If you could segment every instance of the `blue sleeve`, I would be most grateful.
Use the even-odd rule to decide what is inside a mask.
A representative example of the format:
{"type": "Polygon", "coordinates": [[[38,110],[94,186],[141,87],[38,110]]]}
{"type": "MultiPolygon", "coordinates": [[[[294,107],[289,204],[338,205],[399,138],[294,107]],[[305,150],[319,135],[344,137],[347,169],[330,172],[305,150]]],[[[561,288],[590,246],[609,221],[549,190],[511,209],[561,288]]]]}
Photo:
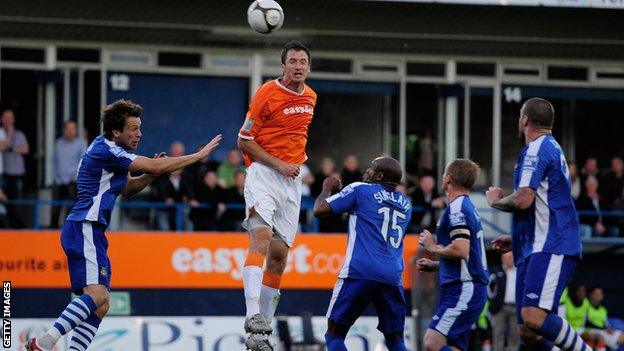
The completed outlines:
{"type": "Polygon", "coordinates": [[[551,162],[552,157],[546,148],[542,147],[536,155],[526,155],[523,161],[521,179],[520,178],[519,188],[525,187],[529,187],[535,190],[539,188],[541,181],[545,179],[547,175],[547,171],[551,162]]]}
{"type": "Polygon", "coordinates": [[[128,170],[130,165],[134,160],[137,156],[131,153],[129,153],[122,148],[118,146],[114,146],[109,148],[108,150],[104,150],[100,159],[104,168],[109,168],[123,170],[128,170]]]}
{"type": "Polygon", "coordinates": [[[331,208],[334,214],[340,214],[346,212],[350,212],[354,210],[356,206],[357,202],[357,197],[358,187],[351,184],[342,189],[339,193],[333,195],[326,200],[331,208]]]}
{"type": "Polygon", "coordinates": [[[470,239],[471,235],[471,227],[469,226],[466,214],[464,213],[465,209],[461,209],[460,211],[449,213],[449,220],[450,228],[449,235],[452,241],[453,240],[461,238],[470,239]]]}

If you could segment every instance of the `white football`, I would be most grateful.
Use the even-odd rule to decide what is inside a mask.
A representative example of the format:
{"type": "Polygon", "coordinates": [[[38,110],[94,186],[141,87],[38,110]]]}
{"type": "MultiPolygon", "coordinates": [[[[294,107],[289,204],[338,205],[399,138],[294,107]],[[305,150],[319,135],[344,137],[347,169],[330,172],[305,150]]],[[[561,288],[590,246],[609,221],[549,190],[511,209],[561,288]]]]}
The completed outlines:
{"type": "Polygon", "coordinates": [[[263,34],[268,34],[281,28],[284,20],[284,15],[283,10],[277,2],[273,0],[255,0],[250,5],[247,12],[247,17],[250,27],[256,31],[263,34]]]}

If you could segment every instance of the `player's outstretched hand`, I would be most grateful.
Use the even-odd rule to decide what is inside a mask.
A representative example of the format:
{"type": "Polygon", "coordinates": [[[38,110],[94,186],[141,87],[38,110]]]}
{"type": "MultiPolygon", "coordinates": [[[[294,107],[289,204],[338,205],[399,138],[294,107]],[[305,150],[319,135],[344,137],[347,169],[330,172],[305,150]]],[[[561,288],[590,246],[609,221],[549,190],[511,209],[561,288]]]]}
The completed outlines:
{"type": "Polygon", "coordinates": [[[220,143],[222,139],[222,135],[220,134],[216,136],[198,152],[202,158],[208,157],[217,147],[220,143]]]}
{"type": "Polygon", "coordinates": [[[506,234],[502,235],[501,235],[496,238],[491,242],[492,246],[493,249],[498,251],[501,253],[505,253],[511,251],[512,247],[512,239],[511,235],[506,234]]]}
{"type": "Polygon", "coordinates": [[[426,250],[431,251],[431,248],[437,244],[433,236],[428,230],[424,230],[420,235],[420,242],[421,244],[426,250]]]}
{"type": "Polygon", "coordinates": [[[486,191],[486,195],[487,201],[490,206],[497,201],[503,198],[503,192],[501,188],[497,187],[488,187],[490,188],[486,191]]]}
{"type": "Polygon", "coordinates": [[[437,261],[433,261],[429,259],[425,258],[422,258],[415,262],[420,272],[433,272],[437,271],[439,267],[437,261]]]}
{"type": "Polygon", "coordinates": [[[160,152],[155,154],[154,155],[154,159],[160,158],[167,157],[167,154],[164,152],[160,152]]]}
{"type": "Polygon", "coordinates": [[[323,189],[329,190],[332,193],[334,193],[341,190],[342,188],[342,184],[340,179],[334,176],[329,176],[324,180],[323,185],[323,189]]]}
{"type": "Polygon", "coordinates": [[[299,165],[297,164],[281,163],[277,168],[278,171],[283,175],[288,178],[294,178],[299,175],[300,169],[299,165]]]}

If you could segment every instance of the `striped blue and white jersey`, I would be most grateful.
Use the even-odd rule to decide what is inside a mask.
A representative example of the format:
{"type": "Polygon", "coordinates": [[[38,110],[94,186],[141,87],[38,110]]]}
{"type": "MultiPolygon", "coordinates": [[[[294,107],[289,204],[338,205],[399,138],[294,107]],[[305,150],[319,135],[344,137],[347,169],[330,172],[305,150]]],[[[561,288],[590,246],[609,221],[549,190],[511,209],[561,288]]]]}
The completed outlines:
{"type": "Polygon", "coordinates": [[[436,231],[437,243],[446,246],[450,245],[452,241],[461,238],[470,240],[470,247],[469,254],[467,259],[439,258],[439,280],[441,285],[457,282],[478,282],[483,284],[487,284],[489,280],[487,269],[487,264],[483,239],[483,232],[480,218],[468,195],[460,196],[453,200],[445,210],[439,221],[436,231]]]}
{"type": "Polygon", "coordinates": [[[581,257],[582,248],[579,231],[579,223],[573,199],[571,193],[571,182],[566,160],[561,148],[552,135],[543,135],[531,142],[522,149],[514,171],[514,186],[516,190],[520,188],[529,187],[536,191],[535,201],[528,209],[515,211],[513,217],[512,240],[513,251],[516,265],[520,264],[524,259],[533,253],[542,252],[553,254],[560,254],[581,257]]]}
{"type": "Polygon", "coordinates": [[[137,156],[127,151],[113,142],[100,135],[91,144],[82,158],[78,167],[77,180],[77,199],[67,219],[75,221],[90,221],[99,222],[105,225],[109,224],[111,215],[117,196],[122,193],[126,185],[130,165],[137,156]]]}
{"type": "Polygon", "coordinates": [[[347,186],[340,192],[328,198],[327,201],[334,214],[340,214],[345,212],[349,213],[348,243],[345,261],[339,274],[339,278],[363,279],[396,285],[402,285],[402,273],[404,269],[403,256],[403,239],[412,214],[412,205],[407,196],[383,184],[356,182],[347,186]]]}

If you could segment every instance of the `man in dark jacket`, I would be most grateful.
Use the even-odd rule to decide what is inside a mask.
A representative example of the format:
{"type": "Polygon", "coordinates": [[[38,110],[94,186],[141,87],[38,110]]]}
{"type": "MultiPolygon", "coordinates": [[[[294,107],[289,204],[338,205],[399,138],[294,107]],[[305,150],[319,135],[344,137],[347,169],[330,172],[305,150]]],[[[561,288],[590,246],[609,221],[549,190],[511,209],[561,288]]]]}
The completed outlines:
{"type": "Polygon", "coordinates": [[[515,291],[516,269],[513,262],[513,255],[510,251],[501,255],[501,260],[502,266],[491,274],[488,289],[490,296],[489,312],[492,317],[492,340],[493,350],[517,350],[519,343],[519,338],[517,328],[515,301],[515,291]],[[505,339],[508,345],[505,348],[505,339]]]}

